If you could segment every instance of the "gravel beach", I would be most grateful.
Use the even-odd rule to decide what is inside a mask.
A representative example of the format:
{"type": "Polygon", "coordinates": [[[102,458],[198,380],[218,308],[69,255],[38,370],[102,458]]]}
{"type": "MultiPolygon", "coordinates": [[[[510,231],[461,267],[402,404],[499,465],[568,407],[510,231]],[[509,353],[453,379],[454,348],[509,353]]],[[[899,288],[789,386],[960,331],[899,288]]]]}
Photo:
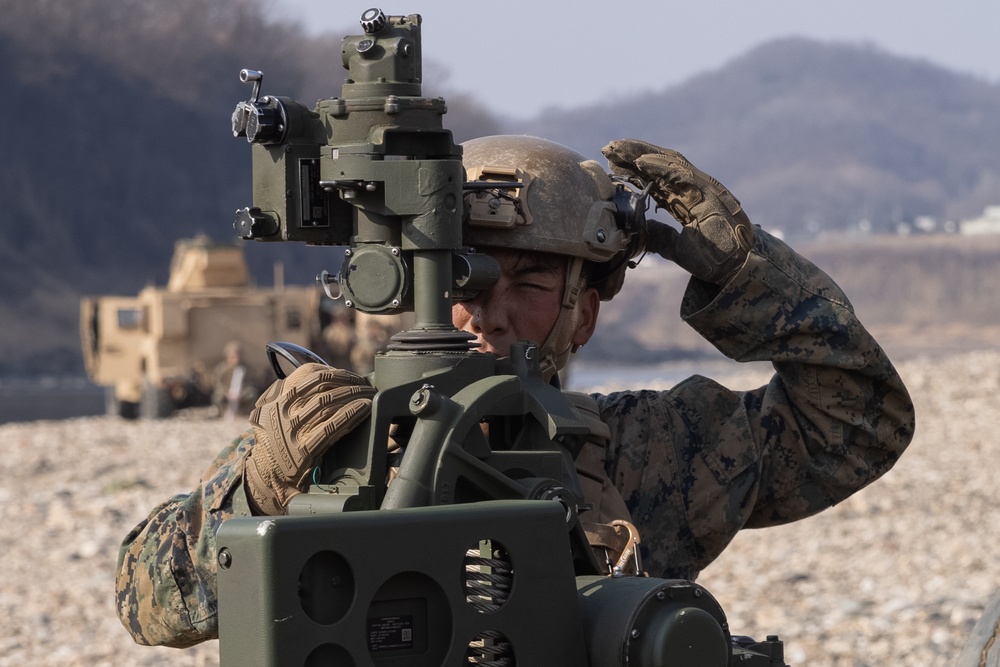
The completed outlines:
{"type": "MultiPolygon", "coordinates": [[[[787,526],[743,533],[699,579],[726,609],[734,633],[758,637],[777,633],[785,642],[786,662],[798,666],[950,666],[1000,581],[1000,560],[993,551],[1000,529],[996,487],[997,425],[1000,420],[1000,351],[990,349],[935,358],[915,357],[897,364],[917,405],[917,434],[907,453],[886,477],[836,507],[810,519],[787,526]]],[[[161,499],[192,488],[206,464],[243,426],[215,420],[202,412],[186,412],[164,422],[131,422],[104,417],[0,425],[0,555],[5,569],[0,584],[0,667],[34,665],[218,665],[217,642],[185,650],[136,646],[114,615],[114,573],[119,541],[161,499]]],[[[758,368],[717,378],[736,390],[758,386],[767,376],[758,368]]]]}

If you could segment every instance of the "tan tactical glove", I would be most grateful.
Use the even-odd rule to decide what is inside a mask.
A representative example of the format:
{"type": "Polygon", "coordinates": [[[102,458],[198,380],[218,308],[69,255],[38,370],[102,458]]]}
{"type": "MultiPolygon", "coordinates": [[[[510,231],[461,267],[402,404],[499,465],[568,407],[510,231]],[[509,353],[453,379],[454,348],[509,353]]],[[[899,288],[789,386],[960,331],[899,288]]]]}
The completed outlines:
{"type": "Polygon", "coordinates": [[[315,363],[307,363],[298,368],[285,379],[274,382],[257,401],[249,419],[255,435],[255,442],[245,462],[245,486],[251,506],[255,513],[263,515],[286,515],[288,500],[307,489],[311,472],[324,452],[369,415],[375,390],[364,378],[350,372],[315,363]]]}
{"type": "Polygon", "coordinates": [[[647,224],[646,249],[673,261],[699,279],[721,285],[733,277],[743,265],[754,242],[754,229],[739,202],[723,185],[691,164],[680,153],[637,140],[620,140],[609,143],[602,150],[614,174],[641,185],[652,184],[651,197],[683,225],[680,233],[665,224],[647,224]]]}

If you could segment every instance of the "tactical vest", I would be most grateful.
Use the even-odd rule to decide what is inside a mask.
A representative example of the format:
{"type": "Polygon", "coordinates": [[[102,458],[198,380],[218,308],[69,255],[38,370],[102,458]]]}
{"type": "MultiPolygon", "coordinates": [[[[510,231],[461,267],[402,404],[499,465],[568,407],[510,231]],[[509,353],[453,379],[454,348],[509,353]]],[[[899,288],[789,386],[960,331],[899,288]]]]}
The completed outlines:
{"type": "Polygon", "coordinates": [[[608,564],[610,574],[617,568],[622,574],[640,574],[642,570],[638,554],[639,536],[623,498],[606,473],[605,464],[611,434],[608,426],[600,419],[598,406],[595,400],[586,394],[575,392],[563,392],[579,413],[590,432],[575,458],[575,466],[584,496],[584,504],[588,509],[581,512],[580,517],[588,539],[600,562],[608,564]]]}

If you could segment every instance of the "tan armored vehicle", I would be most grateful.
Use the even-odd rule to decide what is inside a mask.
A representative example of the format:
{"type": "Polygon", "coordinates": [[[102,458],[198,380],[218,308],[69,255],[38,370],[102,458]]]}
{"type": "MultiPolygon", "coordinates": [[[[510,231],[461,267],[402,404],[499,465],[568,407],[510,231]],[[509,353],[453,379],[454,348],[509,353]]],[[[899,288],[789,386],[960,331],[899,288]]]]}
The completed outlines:
{"type": "Polygon", "coordinates": [[[203,237],[176,242],[167,287],[147,286],[136,296],[105,296],[84,298],[81,303],[81,335],[86,371],[93,382],[109,387],[109,412],[128,417],[166,417],[176,408],[209,404],[225,369],[225,350],[241,349],[240,362],[242,369],[234,382],[231,372],[224,376],[233,389],[251,395],[267,386],[274,377],[265,353],[267,341],[286,341],[308,347],[319,338],[320,291],[316,287],[286,286],[278,275],[273,288],[253,287],[241,246],[216,244],[203,237]]]}

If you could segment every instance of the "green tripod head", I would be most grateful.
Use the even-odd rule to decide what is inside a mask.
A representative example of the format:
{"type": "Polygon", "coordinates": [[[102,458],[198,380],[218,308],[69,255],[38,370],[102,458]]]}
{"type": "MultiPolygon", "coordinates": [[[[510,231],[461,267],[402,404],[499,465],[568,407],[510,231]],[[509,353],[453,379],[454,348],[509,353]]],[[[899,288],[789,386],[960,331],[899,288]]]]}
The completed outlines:
{"type": "MultiPolygon", "coordinates": [[[[475,351],[474,335],[458,331],[450,318],[452,301],[493,285],[500,275],[494,259],[463,246],[462,227],[465,194],[485,191],[517,192],[520,183],[465,182],[460,149],[442,124],[445,100],[421,98],[420,15],[390,16],[371,8],[360,19],[365,34],[343,39],[343,64],[350,72],[340,98],[321,100],[312,111],[288,97],[260,96],[261,73],[243,69],[240,79],[255,84],[251,100],[239,103],[233,115],[233,134],[246,137],[252,146],[254,205],[238,211],[235,227],[244,239],[346,246],[339,275],[321,275],[324,288],[351,308],[375,315],[413,310],[415,327],[394,336],[388,352],[377,356],[371,381],[379,391],[368,425],[341,442],[325,459],[312,494],[293,504],[293,513],[306,504],[310,511],[333,511],[420,506],[559,493],[536,481],[529,488],[507,476],[510,470],[546,472],[555,486],[570,485],[563,499],[575,515],[579,491],[567,445],[587,433],[562,393],[539,380],[533,344],[525,341],[507,361],[475,351]],[[385,442],[409,433],[406,456],[387,499],[385,442]],[[432,483],[427,476],[441,458],[450,462],[432,483]],[[480,420],[496,417],[488,438],[479,427],[480,420]],[[434,446],[411,446],[425,440],[434,446]]],[[[579,555],[590,562],[590,550],[581,547],[579,555]]]]}

